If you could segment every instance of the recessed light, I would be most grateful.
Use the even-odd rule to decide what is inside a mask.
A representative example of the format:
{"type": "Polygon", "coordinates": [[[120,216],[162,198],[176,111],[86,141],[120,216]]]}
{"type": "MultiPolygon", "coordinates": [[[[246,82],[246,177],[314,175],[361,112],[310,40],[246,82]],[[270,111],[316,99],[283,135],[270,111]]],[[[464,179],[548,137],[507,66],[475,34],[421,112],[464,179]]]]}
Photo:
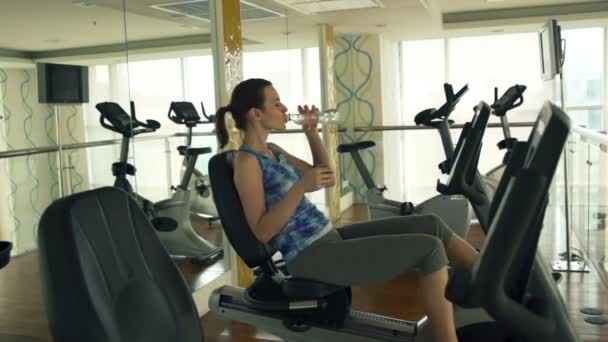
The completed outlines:
{"type": "Polygon", "coordinates": [[[72,3],[73,4],[77,6],[84,7],[91,7],[95,6],[94,1],[92,0],[73,0],[72,3]]]}
{"type": "Polygon", "coordinates": [[[64,42],[67,40],[61,39],[47,39],[43,41],[46,43],[56,44],[59,43],[64,42]]]}

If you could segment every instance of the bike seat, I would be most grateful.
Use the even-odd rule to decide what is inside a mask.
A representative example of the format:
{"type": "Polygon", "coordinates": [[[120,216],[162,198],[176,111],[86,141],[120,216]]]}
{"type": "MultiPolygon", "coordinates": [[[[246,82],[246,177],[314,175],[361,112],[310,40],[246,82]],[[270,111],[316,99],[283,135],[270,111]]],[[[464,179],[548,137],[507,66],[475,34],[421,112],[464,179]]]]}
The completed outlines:
{"type": "Polygon", "coordinates": [[[366,149],[372,147],[376,145],[375,142],[371,141],[360,141],[362,142],[358,142],[349,144],[341,144],[339,145],[337,150],[339,153],[343,153],[356,151],[366,149]]]}
{"type": "Polygon", "coordinates": [[[10,261],[10,253],[12,249],[13,245],[11,242],[7,241],[0,241],[0,269],[1,269],[7,265],[10,261]]]}
{"type": "Polygon", "coordinates": [[[255,281],[245,291],[243,297],[248,307],[266,311],[277,311],[281,313],[289,312],[293,305],[300,301],[310,301],[318,304],[318,308],[313,308],[305,314],[309,314],[316,320],[326,320],[340,323],[344,321],[349,312],[351,299],[351,288],[308,279],[300,278],[286,275],[279,271],[272,257],[272,248],[258,241],[254,235],[245,217],[233,179],[234,174],[233,161],[236,151],[233,150],[214,155],[209,162],[209,177],[213,195],[223,228],[226,236],[237,253],[249,268],[259,268],[255,281]]]}
{"type": "Polygon", "coordinates": [[[184,155],[189,156],[204,154],[212,152],[212,148],[208,147],[195,148],[187,146],[179,146],[177,149],[180,155],[184,155]]]}

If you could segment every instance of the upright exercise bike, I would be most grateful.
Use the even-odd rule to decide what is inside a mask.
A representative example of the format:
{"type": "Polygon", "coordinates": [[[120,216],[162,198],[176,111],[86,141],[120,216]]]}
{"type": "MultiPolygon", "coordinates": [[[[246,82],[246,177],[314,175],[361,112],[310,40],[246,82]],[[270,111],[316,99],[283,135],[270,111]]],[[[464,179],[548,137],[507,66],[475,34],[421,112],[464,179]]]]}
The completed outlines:
{"type": "MultiPolygon", "coordinates": [[[[532,134],[517,152],[517,157],[510,160],[495,199],[493,218],[479,259],[472,272],[456,269],[449,281],[446,296],[456,304],[454,315],[459,341],[480,341],[497,342],[516,341],[529,342],[538,341],[579,342],[578,337],[556,285],[540,262],[540,257],[536,252],[546,205],[547,191],[568,135],[569,119],[559,108],[547,104],[541,111],[532,134]]],[[[248,266],[262,269],[253,284],[247,288],[224,286],[214,290],[209,299],[209,310],[226,318],[252,325],[288,341],[347,341],[352,342],[397,341],[430,342],[432,338],[426,317],[418,321],[409,321],[351,310],[351,291],[349,287],[285,275],[276,266],[272,258],[272,251],[256,239],[248,225],[232,178],[234,151],[228,151],[215,155],[209,162],[209,172],[214,197],[227,236],[236,251],[248,266]]],[[[455,184],[469,183],[476,167],[476,161],[484,129],[490,114],[489,106],[481,103],[467,130],[463,130],[461,144],[448,188],[455,184]]]]}
{"type": "MultiPolygon", "coordinates": [[[[518,140],[511,136],[509,124],[506,114],[509,111],[519,106],[523,103],[523,93],[527,87],[523,85],[515,85],[511,87],[499,98],[497,90],[495,87],[495,101],[490,107],[492,114],[500,118],[504,136],[505,138],[498,143],[498,148],[506,151],[501,164],[494,168],[486,174],[479,177],[480,184],[491,201],[497,188],[505,167],[511,154],[511,150],[518,140]]],[[[441,111],[425,110],[416,116],[415,121],[417,125],[424,125],[428,127],[437,128],[445,150],[447,145],[452,146],[452,142],[450,133],[450,129],[453,121],[449,119],[449,112],[447,116],[441,111]]],[[[451,146],[449,154],[446,149],[446,159],[438,165],[443,174],[449,174],[455,161],[456,154],[455,149],[451,146]]],[[[477,211],[473,210],[474,218],[478,221],[477,211]]],[[[460,139],[466,135],[461,134],[460,139]]],[[[457,146],[462,142],[459,140],[457,146]]],[[[450,87],[446,83],[445,87],[450,87]]]]}
{"type": "MultiPolygon", "coordinates": [[[[188,180],[188,188],[191,189],[189,199],[192,212],[207,219],[211,223],[219,219],[211,193],[211,189],[208,183],[208,177],[204,175],[196,168],[193,168],[191,176],[188,180]]],[[[187,129],[185,146],[181,146],[179,151],[180,155],[184,155],[183,151],[188,147],[192,146],[193,128],[200,124],[214,124],[214,115],[208,116],[201,101],[202,113],[206,120],[202,120],[192,102],[183,102],[175,101],[171,103],[168,114],[168,118],[176,124],[185,125],[187,129]]],[[[187,176],[186,172],[188,171],[189,159],[185,156],[183,163],[183,178],[187,176]]]]}
{"type": "MultiPolygon", "coordinates": [[[[357,168],[367,188],[367,203],[371,220],[394,216],[403,216],[415,214],[433,213],[442,218],[451,228],[456,233],[465,239],[468,233],[472,214],[469,202],[463,196],[437,195],[415,206],[412,202],[401,202],[385,198],[383,193],[387,190],[386,186],[380,186],[375,184],[372,177],[361,156],[359,151],[375,146],[374,141],[364,141],[355,143],[338,145],[338,153],[350,153],[357,168]]],[[[416,122],[437,128],[441,135],[445,154],[448,159],[452,157],[454,150],[449,130],[449,126],[452,122],[448,120],[456,105],[468,89],[466,85],[455,94],[451,85],[445,83],[444,88],[446,102],[438,109],[432,108],[419,113],[416,117],[416,122]]]]}
{"type": "Polygon", "coordinates": [[[128,163],[129,145],[132,138],[139,134],[153,132],[160,128],[160,123],[153,120],[148,120],[144,123],[136,119],[134,102],[131,102],[131,115],[127,114],[121,106],[112,102],[105,102],[95,105],[100,113],[100,122],[102,126],[123,136],[121,148],[120,160],[112,165],[113,174],[116,178],[114,185],[133,195],[138,201],[151,220],[156,229],[158,236],[170,255],[182,257],[186,257],[194,262],[202,262],[219,256],[223,251],[222,246],[216,246],[201,237],[193,230],[190,218],[189,193],[188,184],[198,156],[212,151],[209,147],[200,148],[182,147],[177,148],[188,159],[187,166],[180,184],[175,189],[173,196],[169,199],[154,203],[135,193],[126,176],[136,174],[136,168],[128,163]]]}

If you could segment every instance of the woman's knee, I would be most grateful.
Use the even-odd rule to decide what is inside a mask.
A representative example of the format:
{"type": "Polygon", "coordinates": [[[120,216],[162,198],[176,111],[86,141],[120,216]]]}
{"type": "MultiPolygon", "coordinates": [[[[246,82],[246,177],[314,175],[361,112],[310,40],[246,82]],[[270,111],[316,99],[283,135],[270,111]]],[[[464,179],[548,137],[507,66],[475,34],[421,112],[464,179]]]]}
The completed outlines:
{"type": "Polygon", "coordinates": [[[437,237],[431,236],[427,236],[421,241],[420,245],[424,250],[423,257],[420,264],[420,269],[422,274],[429,274],[434,272],[448,264],[448,259],[445,247],[443,241],[437,237]]]}
{"type": "Polygon", "coordinates": [[[449,240],[454,233],[447,223],[439,216],[436,214],[429,214],[429,226],[432,227],[432,235],[436,237],[442,241],[444,246],[447,246],[449,240]]]}

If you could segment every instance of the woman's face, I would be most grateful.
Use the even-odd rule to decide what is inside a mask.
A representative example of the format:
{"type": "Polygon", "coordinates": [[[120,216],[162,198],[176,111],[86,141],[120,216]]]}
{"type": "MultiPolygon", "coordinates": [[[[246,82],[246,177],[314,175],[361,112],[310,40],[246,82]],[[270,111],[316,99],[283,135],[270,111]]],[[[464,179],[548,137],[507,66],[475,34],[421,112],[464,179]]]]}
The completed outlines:
{"type": "Polygon", "coordinates": [[[286,125],[287,117],[287,109],[285,105],[280,101],[280,98],[276,90],[273,86],[268,86],[264,88],[264,98],[265,98],[263,114],[262,119],[262,123],[269,129],[285,129],[286,125]]]}

